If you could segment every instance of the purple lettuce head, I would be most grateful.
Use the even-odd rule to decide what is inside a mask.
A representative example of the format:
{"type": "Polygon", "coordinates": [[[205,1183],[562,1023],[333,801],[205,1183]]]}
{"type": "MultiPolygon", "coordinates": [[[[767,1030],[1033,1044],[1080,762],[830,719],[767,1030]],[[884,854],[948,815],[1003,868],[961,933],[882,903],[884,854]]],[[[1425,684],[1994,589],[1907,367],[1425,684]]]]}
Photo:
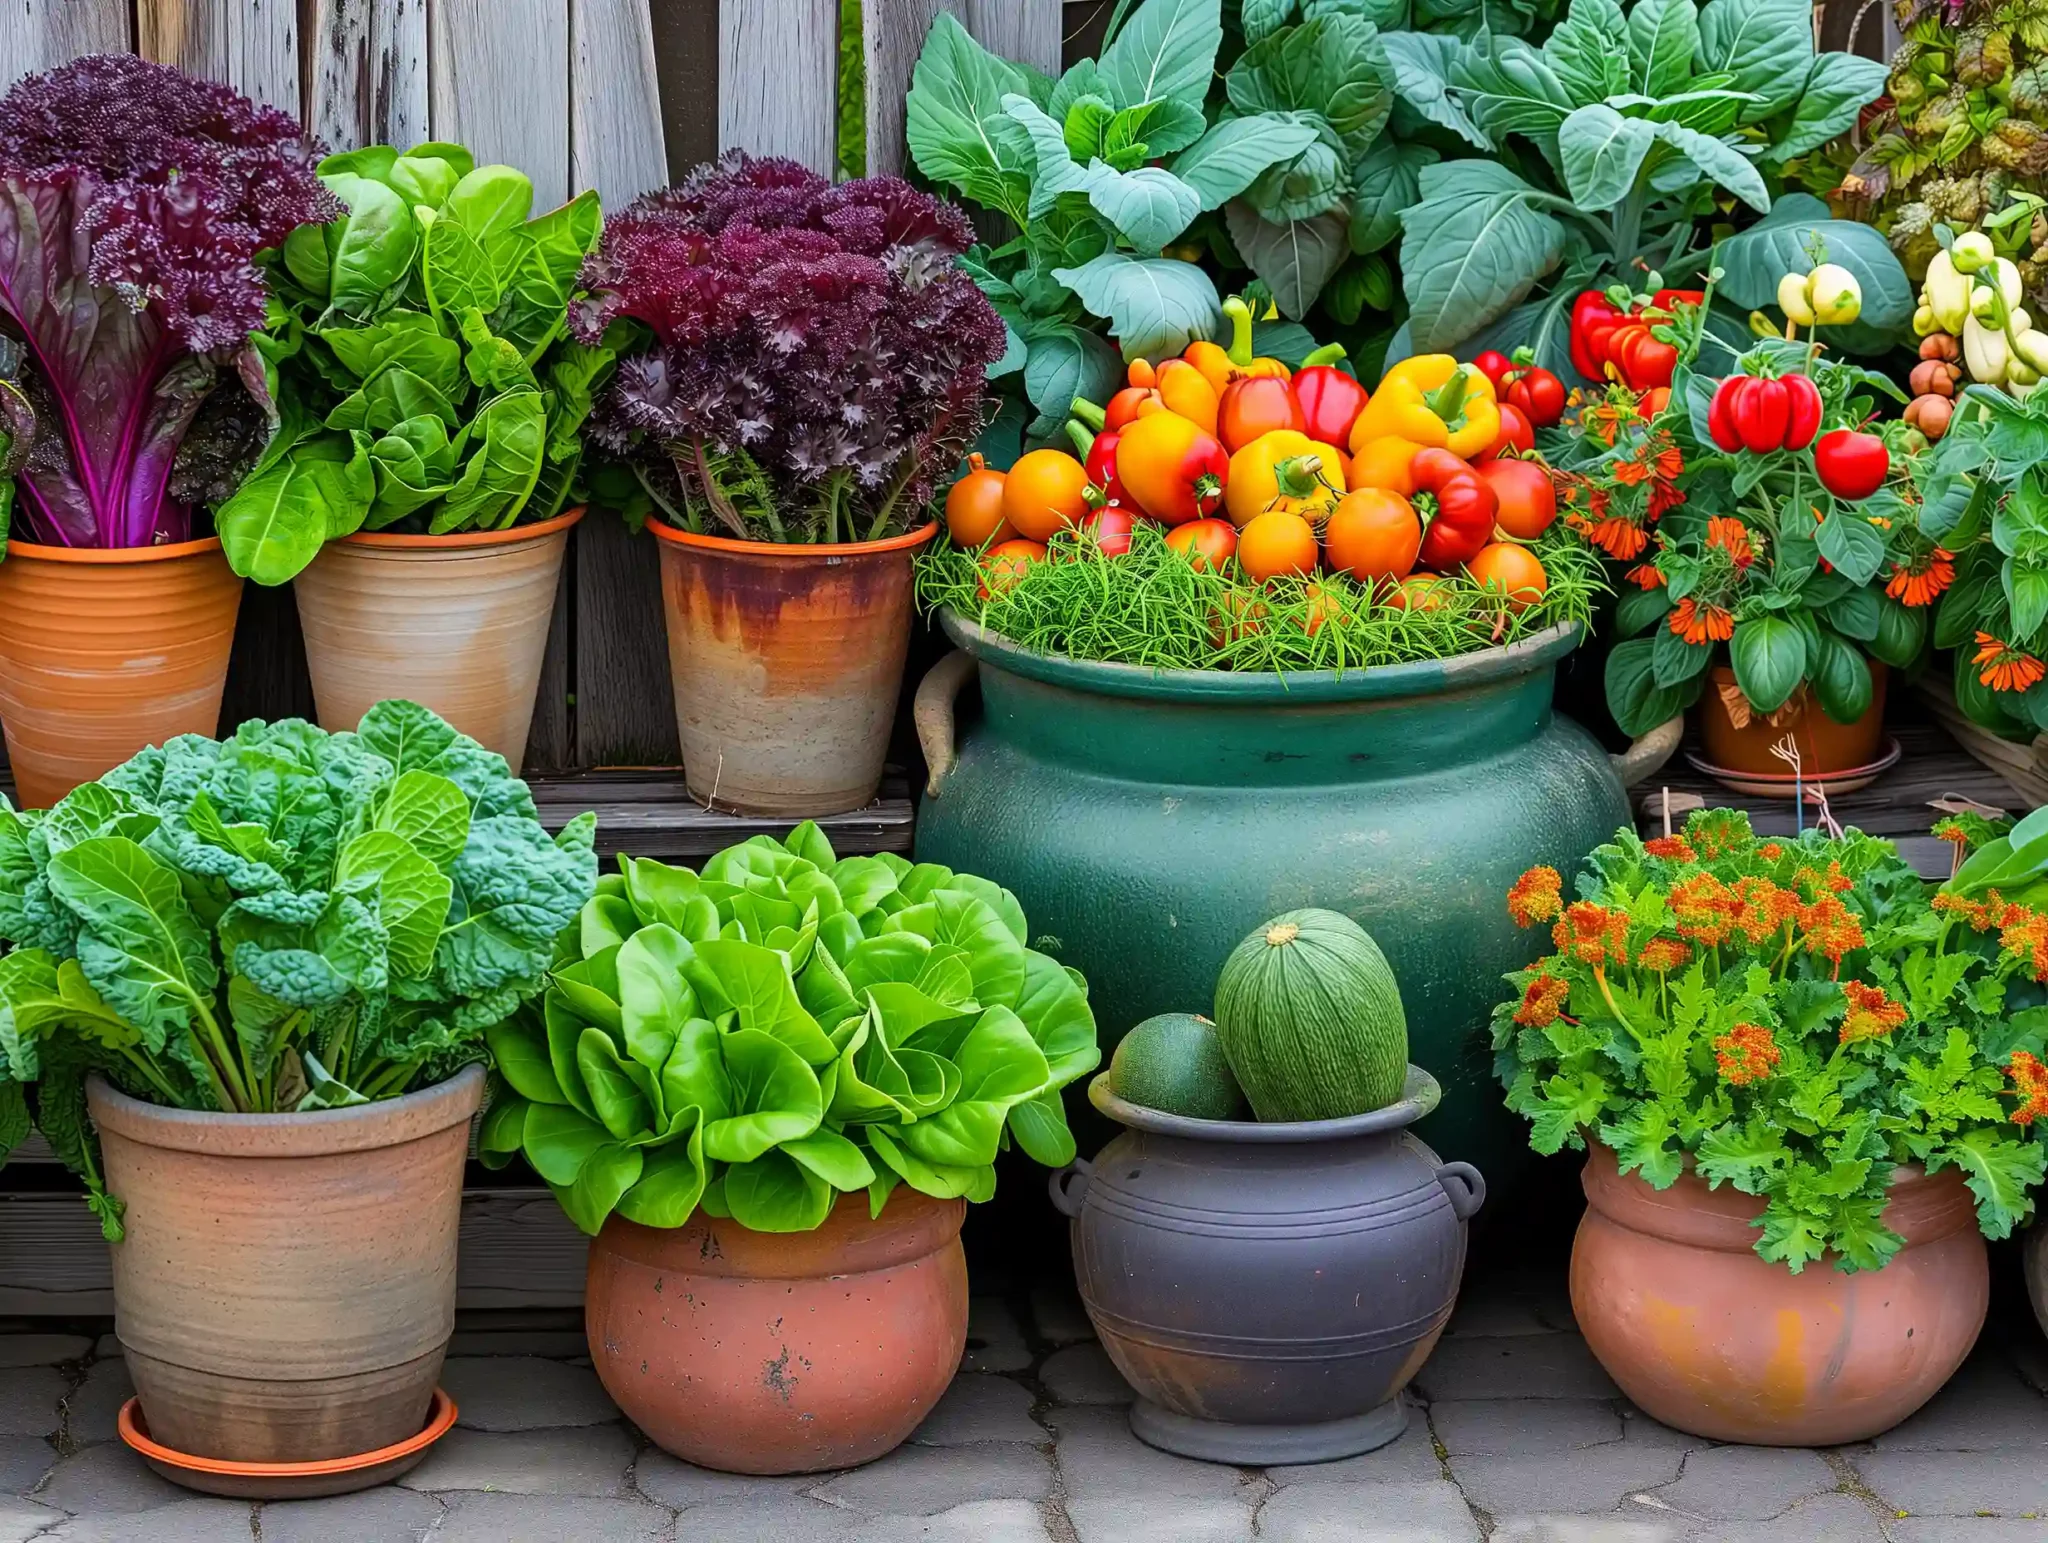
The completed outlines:
{"type": "Polygon", "coordinates": [[[250,102],[234,90],[125,54],[91,56],[20,82],[0,102],[0,326],[19,335],[29,350],[23,388],[39,413],[36,442],[20,481],[27,536],[69,546],[130,547],[180,539],[189,533],[189,512],[167,496],[166,483],[179,443],[223,364],[264,321],[266,286],[255,253],[281,244],[297,224],[332,219],[342,211],[314,176],[314,155],[291,116],[250,102]]]}

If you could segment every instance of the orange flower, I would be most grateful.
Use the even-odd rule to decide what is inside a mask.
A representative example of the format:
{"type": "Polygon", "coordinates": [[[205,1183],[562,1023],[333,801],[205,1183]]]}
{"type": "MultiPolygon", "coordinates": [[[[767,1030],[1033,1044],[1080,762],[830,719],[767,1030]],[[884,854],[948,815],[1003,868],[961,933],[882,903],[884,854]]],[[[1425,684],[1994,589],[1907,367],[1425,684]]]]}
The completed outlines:
{"type": "Polygon", "coordinates": [[[1775,1070],[1783,1056],[1769,1029],[1760,1024],[1737,1024],[1730,1032],[1712,1041],[1720,1076],[1732,1086],[1746,1086],[1763,1080],[1775,1070]]]}
{"type": "Polygon", "coordinates": [[[2006,902],[1996,888],[1987,891],[1985,901],[1973,902],[1962,896],[1944,893],[1937,893],[1930,902],[1932,909],[1957,916],[1974,930],[1981,932],[2003,925],[2007,917],[2021,909],[2006,902]]]}
{"type": "Polygon", "coordinates": [[[1652,856],[1684,862],[1693,862],[1698,860],[1695,850],[1683,835],[1670,835],[1651,839],[1644,843],[1645,851],[1652,856]]]}
{"type": "Polygon", "coordinates": [[[2048,1113],[2048,1070],[2038,1058],[2025,1051],[2015,1051],[2011,1057],[2007,1069],[2014,1082],[2014,1093],[2023,1100],[2012,1116],[2013,1123],[2024,1127],[2030,1125],[2040,1116],[2048,1113]]]}
{"type": "Polygon", "coordinates": [[[1858,917],[1832,894],[1799,909],[1797,916],[1798,927],[1806,934],[1806,951],[1827,956],[1838,968],[1845,955],[1863,946],[1866,940],[1858,917]]]}
{"type": "Polygon", "coordinates": [[[1759,854],[1767,860],[1775,862],[1783,856],[1785,850],[1781,843],[1774,842],[1766,842],[1759,847],[1759,854]]]}
{"type": "MultiPolygon", "coordinates": [[[[1652,485],[1647,511],[1648,519],[1656,521],[1662,513],[1687,501],[1686,495],[1660,476],[1652,485]]],[[[1672,452],[1673,457],[1678,453],[1672,452]]]]}
{"type": "Polygon", "coordinates": [[[1733,928],[1741,931],[1752,944],[1760,944],[1780,932],[1799,912],[1799,900],[1796,894],[1760,877],[1747,875],[1734,887],[1732,908],[1728,912],[1733,928]]]}
{"type": "Polygon", "coordinates": [[[1632,561],[1648,547],[1648,536],[1627,517],[1611,516],[1600,519],[1597,523],[1583,515],[1574,514],[1567,517],[1568,526],[1586,537],[1589,542],[1615,560],[1632,561]]]}
{"type": "Polygon", "coordinates": [[[1951,586],[1954,579],[1953,555],[1944,549],[1935,548],[1904,565],[1896,565],[1886,587],[1886,594],[1909,608],[1926,607],[1951,586]]]}
{"type": "Polygon", "coordinates": [[[1507,895],[1507,906],[1512,919],[1523,928],[1558,917],[1561,906],[1561,876],[1555,868],[1545,865],[1530,868],[1514,882],[1507,895]]]}
{"type": "Polygon", "coordinates": [[[1624,577],[1646,591],[1663,586],[1666,582],[1665,577],[1654,564],[1645,563],[1628,570],[1624,577]]]}
{"type": "Polygon", "coordinates": [[[1691,959],[1691,952],[1682,941],[1657,936],[1646,943],[1639,952],[1636,963],[1641,968],[1660,974],[1679,968],[1691,959]]]}
{"type": "Polygon", "coordinates": [[[1514,1022],[1539,1029],[1557,1020],[1569,994],[1569,986],[1566,981],[1546,974],[1539,974],[1526,987],[1522,1003],[1514,1015],[1514,1022]]]}
{"type": "Polygon", "coordinates": [[[1689,596],[1679,602],[1669,616],[1669,630],[1692,645],[1727,640],[1732,636],[1733,625],[1732,613],[1712,603],[1701,604],[1689,596]]]}
{"type": "Polygon", "coordinates": [[[1841,984],[1849,1006],[1839,1032],[1839,1042],[1844,1045],[1884,1036],[1905,1023],[1908,1015],[1904,1005],[1891,1001],[1883,990],[1852,979],[1841,984]]]}
{"type": "Polygon", "coordinates": [[[2020,649],[2002,642],[1992,635],[1980,631],[1974,634],[1978,649],[1973,662],[1984,667],[1979,674],[1980,683],[1996,692],[2024,692],[2048,675],[2048,666],[2020,649]]]}
{"type": "Polygon", "coordinates": [[[1588,901],[1571,902],[1553,929],[1553,943],[1560,952],[1569,952],[1585,963],[1597,967],[1609,960],[1622,965],[1628,964],[1627,934],[1628,917],[1626,912],[1607,909],[1588,901]]]}
{"type": "Polygon", "coordinates": [[[1699,873],[1680,880],[1671,889],[1669,903],[1678,933],[1707,947],[1715,947],[1726,937],[1730,928],[1731,896],[1726,886],[1711,873],[1699,873]]]}
{"type": "Polygon", "coordinates": [[[1751,542],[1749,530],[1741,520],[1732,517],[1716,516],[1709,518],[1705,546],[1718,547],[1727,552],[1738,570],[1745,570],[1755,562],[1756,554],[1751,542]]]}
{"type": "Polygon", "coordinates": [[[2002,949],[2030,967],[2037,981],[2048,982],[2048,915],[2015,904],[2005,907],[1999,922],[2001,930],[2000,940],[2002,949]]]}

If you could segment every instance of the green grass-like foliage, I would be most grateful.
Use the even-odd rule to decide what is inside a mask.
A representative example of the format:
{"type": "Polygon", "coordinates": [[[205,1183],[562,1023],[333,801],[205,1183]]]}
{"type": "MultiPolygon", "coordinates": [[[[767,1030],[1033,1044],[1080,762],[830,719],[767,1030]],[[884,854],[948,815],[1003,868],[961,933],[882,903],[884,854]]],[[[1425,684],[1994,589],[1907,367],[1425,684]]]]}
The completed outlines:
{"type": "Polygon", "coordinates": [[[918,564],[919,601],[928,608],[947,607],[1023,647],[1053,655],[1164,668],[1260,671],[1344,670],[1451,657],[1515,641],[1556,625],[1589,622],[1595,597],[1605,590],[1598,558],[1576,537],[1556,526],[1533,547],[1548,572],[1549,586],[1541,601],[1518,612],[1462,575],[1443,584],[1441,610],[1403,610],[1346,577],[1277,580],[1263,587],[1250,584],[1230,565],[1226,574],[1197,567],[1167,545],[1157,524],[1140,521],[1127,554],[1108,558],[1087,536],[1064,532],[1051,542],[1052,560],[1034,564],[1011,591],[983,600],[977,556],[942,539],[918,564]]]}
{"type": "Polygon", "coordinates": [[[483,1161],[498,1166],[522,1151],[579,1227],[594,1235],[613,1211],[643,1226],[681,1227],[698,1208],[761,1232],[807,1231],[823,1223],[840,1194],[865,1190],[877,1215],[898,1183],[935,1197],[987,1200],[995,1188],[994,1160],[1013,1140],[1035,1160],[1057,1167],[1075,1156],[1058,1090],[1099,1063],[1095,1024],[1081,978],[1027,945],[1026,920],[1013,894],[986,880],[887,854],[841,858],[809,821],[782,842],[763,835],[714,856],[697,872],[624,856],[562,941],[545,1007],[498,1026],[489,1035],[501,1080],[479,1140],[483,1161]]]}

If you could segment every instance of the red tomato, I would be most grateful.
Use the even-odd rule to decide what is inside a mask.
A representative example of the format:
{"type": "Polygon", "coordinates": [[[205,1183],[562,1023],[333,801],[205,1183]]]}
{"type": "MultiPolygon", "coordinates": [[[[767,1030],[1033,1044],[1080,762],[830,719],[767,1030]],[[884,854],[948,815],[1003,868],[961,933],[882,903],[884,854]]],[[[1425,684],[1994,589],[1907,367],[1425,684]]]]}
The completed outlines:
{"type": "Polygon", "coordinates": [[[1497,350],[1486,350],[1475,356],[1471,362],[1498,389],[1504,376],[1514,367],[1511,358],[1497,350]]]}
{"type": "Polygon", "coordinates": [[[1513,372],[1502,394],[1502,402],[1514,406],[1526,415],[1535,427],[1552,427],[1561,420],[1566,404],[1566,391],[1558,376],[1543,368],[1529,367],[1513,372]]]}
{"type": "Polygon", "coordinates": [[[1533,461],[1502,459],[1482,464],[1474,470],[1493,490],[1497,500],[1496,524],[1502,532],[1519,540],[1534,540],[1556,520],[1557,511],[1554,487],[1547,470],[1533,461]]]}
{"type": "Polygon", "coordinates": [[[1499,406],[1498,411],[1501,424],[1500,432],[1493,445],[1477,457],[1476,461],[1482,463],[1499,457],[1511,448],[1523,454],[1532,453],[1535,447],[1533,426],[1526,414],[1511,404],[1503,402],[1499,406]]]}
{"type": "Polygon", "coordinates": [[[1168,547],[1188,557],[1192,566],[1217,571],[1235,554],[1238,542],[1237,528],[1227,519],[1204,518],[1177,525],[1167,533],[1166,540],[1168,547]]]}
{"type": "Polygon", "coordinates": [[[1131,512],[1117,505],[1109,505],[1099,510],[1082,522],[1080,529],[1093,539],[1104,555],[1114,557],[1125,555],[1130,547],[1135,520],[1131,512]]]}
{"type": "Polygon", "coordinates": [[[1245,376],[1233,381],[1223,392],[1218,407],[1217,433],[1226,450],[1233,454],[1268,432],[1283,429],[1302,431],[1307,423],[1288,381],[1270,376],[1245,376]]]}

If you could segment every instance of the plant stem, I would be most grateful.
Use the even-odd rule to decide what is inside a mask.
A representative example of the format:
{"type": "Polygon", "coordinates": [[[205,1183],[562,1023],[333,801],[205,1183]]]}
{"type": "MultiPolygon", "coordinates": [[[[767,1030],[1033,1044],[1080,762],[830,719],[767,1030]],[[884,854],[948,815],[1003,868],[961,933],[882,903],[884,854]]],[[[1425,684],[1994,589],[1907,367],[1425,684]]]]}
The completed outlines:
{"type": "Polygon", "coordinates": [[[181,1097],[170,1085],[150,1060],[132,1047],[123,1047],[121,1054],[163,1097],[168,1105],[175,1107],[183,1102],[181,1097]]]}
{"type": "Polygon", "coordinates": [[[209,1042],[215,1059],[217,1076],[224,1076],[229,1090],[234,1095],[234,1103],[226,1106],[244,1112],[250,1109],[249,1089],[241,1074],[240,1060],[235,1050],[230,1045],[211,1009],[195,995],[190,999],[198,1012],[204,1035],[200,1042],[203,1049],[209,1042]]]}

